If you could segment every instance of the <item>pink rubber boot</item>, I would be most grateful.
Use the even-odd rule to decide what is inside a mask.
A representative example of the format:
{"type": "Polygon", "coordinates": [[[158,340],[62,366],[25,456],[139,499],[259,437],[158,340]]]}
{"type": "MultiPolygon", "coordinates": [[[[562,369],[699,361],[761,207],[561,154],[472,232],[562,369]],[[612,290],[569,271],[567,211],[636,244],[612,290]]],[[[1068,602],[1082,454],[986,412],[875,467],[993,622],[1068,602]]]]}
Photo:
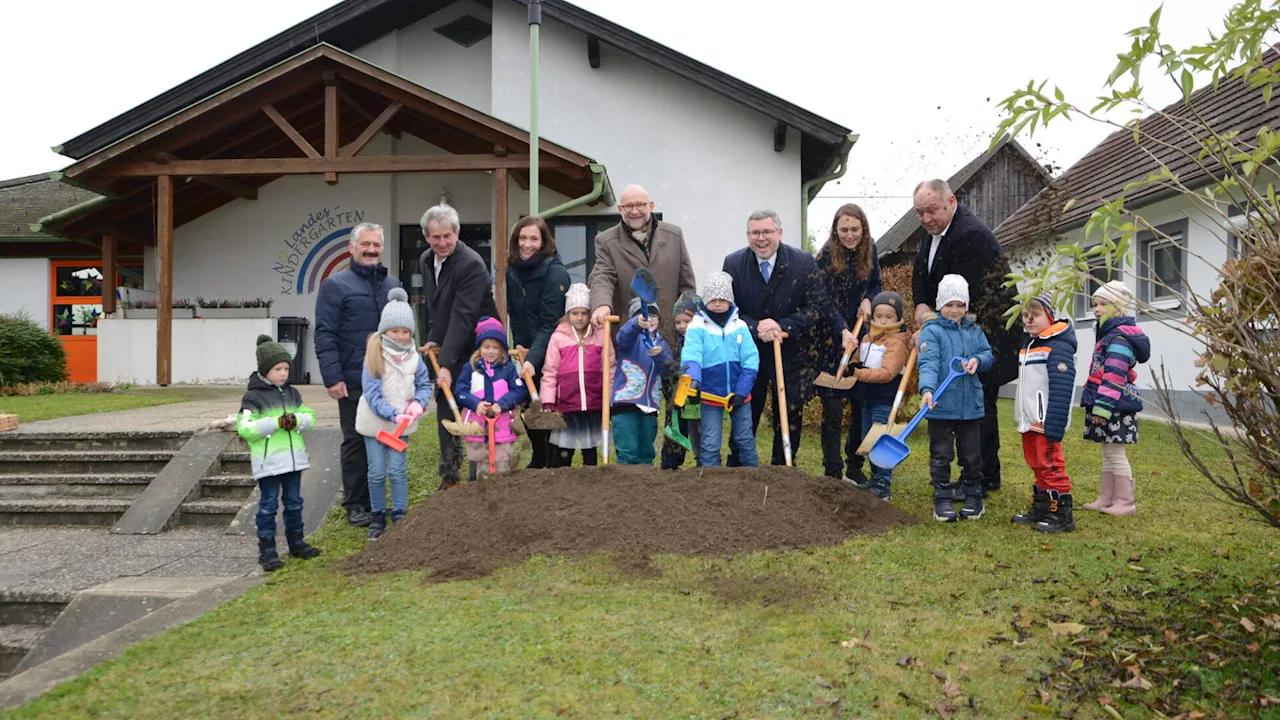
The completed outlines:
{"type": "Polygon", "coordinates": [[[1091,503],[1087,503],[1083,507],[1089,510],[1100,511],[1104,511],[1113,504],[1115,492],[1115,478],[1113,473],[1109,472],[1101,472],[1100,489],[1098,499],[1091,503]]]}

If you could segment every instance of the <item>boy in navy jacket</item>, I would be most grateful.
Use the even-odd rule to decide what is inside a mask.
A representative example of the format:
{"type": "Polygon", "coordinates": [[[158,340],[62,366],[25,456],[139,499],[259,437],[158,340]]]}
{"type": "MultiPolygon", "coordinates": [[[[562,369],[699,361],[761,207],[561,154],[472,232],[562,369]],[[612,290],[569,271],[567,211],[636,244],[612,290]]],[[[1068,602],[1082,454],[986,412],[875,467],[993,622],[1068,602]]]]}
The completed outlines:
{"type": "Polygon", "coordinates": [[[652,464],[656,457],[657,416],[661,403],[661,381],[674,361],[669,347],[658,331],[659,311],[657,304],[648,304],[648,320],[643,319],[640,298],[634,297],[630,304],[631,319],[619,329],[616,337],[617,363],[612,385],[611,414],[611,428],[619,464],[652,464]]]}
{"type": "Polygon", "coordinates": [[[958,488],[950,479],[950,464],[958,452],[961,471],[959,485],[964,497],[964,505],[959,517],[976,521],[985,513],[982,485],[983,476],[979,422],[984,416],[983,387],[975,373],[988,371],[995,361],[984,332],[967,313],[969,301],[968,284],[962,276],[951,274],[943,277],[938,286],[937,305],[941,314],[925,321],[919,337],[919,386],[923,403],[930,407],[929,420],[931,484],[934,488],[935,520],[954,523],[958,517],[952,506],[958,488]],[[935,404],[933,394],[949,374],[951,361],[955,357],[963,358],[967,375],[956,379],[935,404]]]}
{"type": "Polygon", "coordinates": [[[1076,337],[1069,319],[1055,319],[1051,295],[1045,293],[1025,303],[1021,315],[1025,330],[1024,345],[1019,354],[1020,373],[1015,408],[1018,430],[1022,435],[1024,458],[1034,473],[1033,498],[1030,510],[1012,518],[1013,523],[1033,525],[1036,530],[1049,533],[1075,530],[1072,509],[1071,482],[1066,472],[1061,443],[1069,423],[1074,392],[1076,337]]]}

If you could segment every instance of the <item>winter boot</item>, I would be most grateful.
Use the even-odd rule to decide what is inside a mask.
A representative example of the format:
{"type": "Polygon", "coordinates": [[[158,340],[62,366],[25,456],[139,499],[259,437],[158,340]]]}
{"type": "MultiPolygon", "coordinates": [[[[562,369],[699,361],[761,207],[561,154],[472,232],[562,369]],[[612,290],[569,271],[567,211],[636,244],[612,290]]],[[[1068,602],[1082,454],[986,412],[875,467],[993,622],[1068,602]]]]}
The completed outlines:
{"type": "Polygon", "coordinates": [[[1038,532],[1051,533],[1070,532],[1075,530],[1075,525],[1072,510],[1073,501],[1070,493],[1061,493],[1051,490],[1045,493],[1048,499],[1047,513],[1044,518],[1036,523],[1035,528],[1038,532]]]}
{"type": "Polygon", "coordinates": [[[1115,492],[1112,504],[1108,507],[1102,508],[1102,512],[1112,515],[1121,516],[1132,515],[1136,513],[1135,494],[1135,482],[1131,476],[1115,476],[1114,481],[1115,492]]]}
{"type": "Polygon", "coordinates": [[[935,503],[934,516],[935,520],[942,522],[956,522],[958,517],[952,505],[952,494],[950,488],[935,490],[935,503]]]}
{"type": "Polygon", "coordinates": [[[287,540],[290,556],[303,560],[308,560],[318,556],[320,554],[320,550],[306,543],[301,532],[287,534],[287,540]]]}
{"type": "Polygon", "coordinates": [[[1048,515],[1049,499],[1048,491],[1044,490],[1033,484],[1033,499],[1029,511],[1012,517],[1011,522],[1018,524],[1034,525],[1044,519],[1048,515]]]}
{"type": "Polygon", "coordinates": [[[395,525],[401,523],[406,515],[406,511],[395,511],[393,510],[390,514],[390,521],[392,525],[395,525]]]}
{"type": "Polygon", "coordinates": [[[1100,477],[1100,489],[1098,499],[1094,502],[1085,504],[1083,507],[1089,510],[1103,511],[1114,502],[1115,478],[1113,473],[1104,471],[1100,477]]]}
{"type": "Polygon", "coordinates": [[[961,519],[968,520],[976,520],[981,518],[985,514],[984,496],[980,493],[966,496],[964,504],[959,514],[961,519]]]}
{"type": "Polygon", "coordinates": [[[265,572],[273,572],[283,567],[283,563],[279,558],[276,547],[276,541],[274,537],[258,537],[259,551],[258,562],[265,572]]]}
{"type": "Polygon", "coordinates": [[[373,512],[366,539],[371,541],[376,540],[386,531],[386,522],[387,518],[385,512],[373,512]]]}

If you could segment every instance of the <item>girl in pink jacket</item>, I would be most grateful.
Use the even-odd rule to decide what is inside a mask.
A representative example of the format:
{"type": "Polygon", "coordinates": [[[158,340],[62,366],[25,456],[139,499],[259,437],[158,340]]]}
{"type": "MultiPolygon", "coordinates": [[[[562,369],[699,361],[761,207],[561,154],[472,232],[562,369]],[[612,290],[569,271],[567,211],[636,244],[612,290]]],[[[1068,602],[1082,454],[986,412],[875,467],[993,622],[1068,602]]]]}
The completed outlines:
{"type": "Polygon", "coordinates": [[[597,465],[597,448],[602,444],[603,350],[603,331],[590,325],[589,290],[586,284],[574,283],[566,292],[566,314],[550,339],[543,367],[540,394],[544,410],[562,413],[567,428],[553,431],[550,437],[552,467],[569,467],[576,451],[581,450],[584,465],[597,465]]]}

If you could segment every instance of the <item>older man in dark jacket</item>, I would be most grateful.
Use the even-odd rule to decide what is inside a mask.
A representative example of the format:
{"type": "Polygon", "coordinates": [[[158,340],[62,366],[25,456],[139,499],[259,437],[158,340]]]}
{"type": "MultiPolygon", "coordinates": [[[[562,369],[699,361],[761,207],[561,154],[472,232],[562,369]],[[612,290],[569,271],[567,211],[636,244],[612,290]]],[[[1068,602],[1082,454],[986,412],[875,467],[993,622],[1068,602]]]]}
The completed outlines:
{"type": "Polygon", "coordinates": [[[442,388],[452,388],[456,377],[476,349],[475,330],[481,317],[498,317],[488,270],[481,256],[465,244],[458,244],[460,221],[456,210],[446,205],[438,205],[426,210],[420,224],[429,247],[419,258],[419,271],[423,277],[428,313],[427,341],[423,348],[424,353],[438,346],[441,371],[436,379],[439,452],[438,468],[442,490],[459,483],[462,458],[461,440],[446,432],[443,422],[452,419],[442,388]]]}
{"type": "Polygon", "coordinates": [[[353,228],[349,239],[350,267],[325,279],[317,292],[315,346],[323,382],[330,397],[338,401],[343,439],[340,452],[343,484],[343,502],[350,525],[367,526],[370,521],[370,498],[367,479],[367,461],[364,438],[355,431],[355,415],[362,389],[361,379],[365,345],[369,335],[377,330],[382,310],[386,304],[389,290],[402,285],[381,263],[383,247],[383,229],[374,223],[361,223],[353,228]]]}
{"type": "Polygon", "coordinates": [[[959,204],[946,181],[934,179],[920,183],[915,190],[914,207],[927,236],[918,249],[913,268],[913,297],[916,304],[916,326],[920,326],[923,316],[934,310],[939,281],[946,274],[960,274],[968,282],[970,297],[969,309],[986,334],[996,360],[992,370],[982,375],[985,414],[980,426],[984,492],[999,489],[1001,484],[999,428],[997,414],[999,388],[1017,378],[1020,329],[1006,330],[1004,313],[1015,301],[1016,290],[1002,287],[1010,268],[1001,246],[990,229],[967,208],[959,204]]]}
{"type": "MultiPolygon", "coordinates": [[[[755,337],[761,365],[752,394],[753,433],[758,426],[771,385],[777,383],[773,339],[786,333],[781,350],[789,420],[789,440],[794,456],[798,456],[802,426],[802,409],[817,371],[816,345],[812,332],[818,323],[824,303],[824,289],[814,258],[806,252],[782,243],[783,235],[780,218],[772,209],[753,212],[748,221],[748,247],[731,254],[724,260],[722,269],[733,277],[733,290],[740,318],[746,323],[755,337]]],[[[779,413],[775,410],[772,421],[774,436],[771,461],[775,466],[785,464],[779,413]]],[[[732,448],[728,465],[738,465],[736,448],[732,448]]]]}

